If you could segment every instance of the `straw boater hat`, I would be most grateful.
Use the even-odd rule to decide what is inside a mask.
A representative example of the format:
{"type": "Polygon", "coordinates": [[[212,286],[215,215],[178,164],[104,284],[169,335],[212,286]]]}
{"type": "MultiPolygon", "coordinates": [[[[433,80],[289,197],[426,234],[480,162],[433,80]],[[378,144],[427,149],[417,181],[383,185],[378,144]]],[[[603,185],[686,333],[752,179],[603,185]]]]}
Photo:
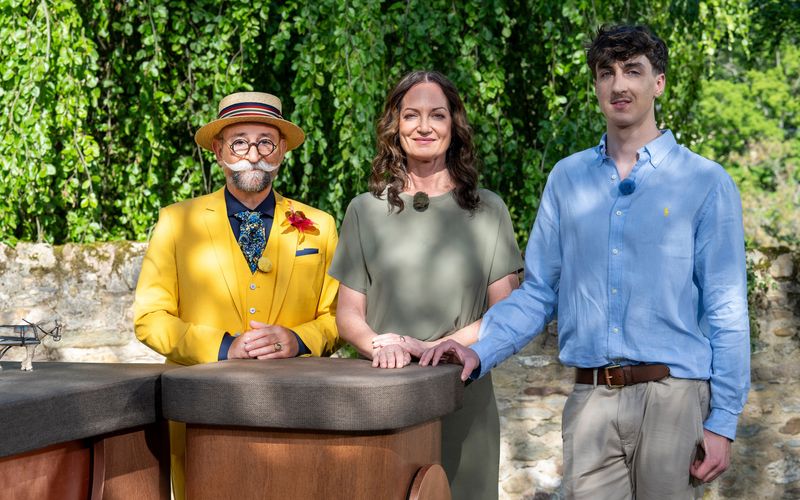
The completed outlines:
{"type": "Polygon", "coordinates": [[[296,149],[304,140],[305,134],[301,128],[283,118],[281,111],[281,101],[273,95],[260,92],[240,92],[226,96],[220,101],[218,114],[217,118],[199,129],[195,135],[195,140],[198,145],[212,152],[212,143],[215,136],[225,127],[237,123],[252,122],[269,124],[278,128],[285,139],[287,144],[287,150],[296,149]]]}

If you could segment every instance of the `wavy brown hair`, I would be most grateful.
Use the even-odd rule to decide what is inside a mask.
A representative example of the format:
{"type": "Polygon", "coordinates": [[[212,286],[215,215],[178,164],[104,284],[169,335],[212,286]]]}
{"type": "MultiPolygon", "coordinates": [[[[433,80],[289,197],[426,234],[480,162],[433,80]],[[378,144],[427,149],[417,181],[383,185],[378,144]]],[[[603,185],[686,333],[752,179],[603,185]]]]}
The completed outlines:
{"type": "Polygon", "coordinates": [[[372,172],[369,182],[369,191],[380,200],[385,190],[391,210],[398,207],[398,212],[404,210],[404,203],[399,195],[404,190],[408,177],[406,169],[406,154],[400,145],[399,122],[402,101],[406,93],[417,84],[429,82],[436,83],[442,90],[447,100],[452,119],[451,142],[446,152],[445,165],[455,185],[453,195],[460,208],[474,212],[480,202],[478,191],[478,173],[472,137],[472,132],[467,120],[465,108],[456,88],[450,80],[437,71],[416,71],[405,75],[387,96],[383,113],[377,124],[377,153],[372,163],[372,172]]]}

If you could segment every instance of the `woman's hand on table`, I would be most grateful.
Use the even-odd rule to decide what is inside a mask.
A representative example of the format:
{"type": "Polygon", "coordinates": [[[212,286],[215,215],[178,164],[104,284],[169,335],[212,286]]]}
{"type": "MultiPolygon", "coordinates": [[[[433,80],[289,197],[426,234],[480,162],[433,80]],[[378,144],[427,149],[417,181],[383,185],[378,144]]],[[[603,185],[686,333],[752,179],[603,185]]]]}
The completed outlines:
{"type": "Polygon", "coordinates": [[[399,345],[413,357],[419,358],[425,350],[433,346],[433,344],[419,340],[413,337],[400,335],[393,333],[386,333],[373,337],[372,342],[373,350],[379,349],[391,345],[399,345]]]}
{"type": "Polygon", "coordinates": [[[400,344],[390,344],[382,347],[373,348],[373,357],[372,366],[378,368],[401,368],[411,363],[411,354],[400,344]]]}

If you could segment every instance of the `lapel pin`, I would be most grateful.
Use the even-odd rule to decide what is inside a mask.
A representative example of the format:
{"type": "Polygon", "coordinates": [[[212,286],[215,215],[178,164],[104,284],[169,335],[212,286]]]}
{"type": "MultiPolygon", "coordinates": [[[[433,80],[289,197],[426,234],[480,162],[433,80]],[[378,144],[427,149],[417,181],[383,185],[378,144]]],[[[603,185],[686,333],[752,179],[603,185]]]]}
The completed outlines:
{"type": "Polygon", "coordinates": [[[265,273],[271,272],[273,265],[270,259],[265,256],[263,256],[258,259],[257,266],[259,270],[265,273]]]}

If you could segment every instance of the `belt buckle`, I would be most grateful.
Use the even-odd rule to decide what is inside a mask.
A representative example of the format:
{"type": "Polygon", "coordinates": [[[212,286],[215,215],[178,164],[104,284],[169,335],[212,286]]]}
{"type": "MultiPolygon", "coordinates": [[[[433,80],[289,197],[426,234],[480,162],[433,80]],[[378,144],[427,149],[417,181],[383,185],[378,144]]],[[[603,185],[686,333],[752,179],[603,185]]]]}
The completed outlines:
{"type": "Polygon", "coordinates": [[[603,368],[604,376],[607,387],[611,389],[623,388],[625,386],[624,381],[624,376],[621,384],[617,385],[611,383],[611,379],[612,377],[608,369],[621,368],[621,365],[615,364],[603,368]]]}

